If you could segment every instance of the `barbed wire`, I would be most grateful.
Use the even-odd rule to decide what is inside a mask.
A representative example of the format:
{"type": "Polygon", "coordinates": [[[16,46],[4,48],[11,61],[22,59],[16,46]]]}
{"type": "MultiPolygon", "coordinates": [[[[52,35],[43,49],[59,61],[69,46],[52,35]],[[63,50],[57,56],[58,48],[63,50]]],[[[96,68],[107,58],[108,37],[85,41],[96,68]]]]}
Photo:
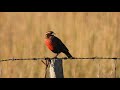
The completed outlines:
{"type": "Polygon", "coordinates": [[[63,59],[61,60],[74,59],[108,59],[119,60],[120,58],[118,57],[91,57],[85,58],[87,57],[79,58],[75,58],[77,57],[71,58],[64,57],[62,58],[50,58],[46,57],[48,58],[16,58],[4,59],[0,59],[0,62],[7,61],[11,61],[24,60],[51,60],[54,59],[59,60],[63,59]]]}
{"type": "MultiPolygon", "coordinates": [[[[80,59],[84,60],[93,59],[91,60],[98,59],[107,59],[120,60],[120,58],[118,57],[90,57],[76,58],[77,57],[71,58],[64,57],[62,58],[50,58],[46,57],[48,58],[16,58],[4,59],[0,59],[0,62],[9,61],[15,61],[19,60],[17,61],[22,60],[41,60],[44,65],[46,66],[45,71],[45,77],[46,79],[47,72],[47,68],[48,68],[50,64],[50,60],[54,59],[58,60],[62,60],[75,59],[80,59]],[[46,62],[42,61],[45,60],[46,60],[46,62]]],[[[115,63],[115,78],[116,76],[116,61],[115,63]]],[[[100,65],[99,63],[99,67],[100,69],[100,65]]],[[[100,73],[99,72],[99,74],[100,74],[100,73]]]]}

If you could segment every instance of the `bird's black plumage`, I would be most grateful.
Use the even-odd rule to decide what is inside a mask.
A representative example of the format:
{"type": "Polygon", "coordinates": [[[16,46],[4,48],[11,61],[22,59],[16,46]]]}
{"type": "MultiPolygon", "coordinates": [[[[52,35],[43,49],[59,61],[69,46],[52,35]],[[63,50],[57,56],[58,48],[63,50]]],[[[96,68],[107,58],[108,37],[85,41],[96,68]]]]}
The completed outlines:
{"type": "Polygon", "coordinates": [[[46,37],[45,42],[48,48],[54,53],[56,53],[56,57],[55,55],[56,58],[60,52],[61,54],[61,52],[65,54],[68,58],[73,58],[71,54],[70,54],[68,49],[59,38],[53,35],[54,32],[50,31],[49,30],[46,34],[46,37]]]}

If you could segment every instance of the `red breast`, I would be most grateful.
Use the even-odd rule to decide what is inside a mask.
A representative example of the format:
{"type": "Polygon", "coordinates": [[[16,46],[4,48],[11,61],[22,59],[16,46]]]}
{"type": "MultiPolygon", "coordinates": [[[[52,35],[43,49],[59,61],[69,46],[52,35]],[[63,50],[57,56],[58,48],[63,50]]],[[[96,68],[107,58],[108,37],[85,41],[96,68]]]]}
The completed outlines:
{"type": "Polygon", "coordinates": [[[54,50],[54,48],[51,40],[49,39],[45,39],[45,43],[46,45],[50,50],[54,50]]]}

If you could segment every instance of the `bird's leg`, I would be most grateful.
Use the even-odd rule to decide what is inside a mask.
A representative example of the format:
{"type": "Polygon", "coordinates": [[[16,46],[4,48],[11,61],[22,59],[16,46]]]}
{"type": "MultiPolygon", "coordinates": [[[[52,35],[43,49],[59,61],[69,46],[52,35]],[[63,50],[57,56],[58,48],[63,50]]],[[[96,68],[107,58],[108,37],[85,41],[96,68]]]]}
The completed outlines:
{"type": "Polygon", "coordinates": [[[58,52],[53,58],[58,58],[56,57],[60,54],[58,52]]]}

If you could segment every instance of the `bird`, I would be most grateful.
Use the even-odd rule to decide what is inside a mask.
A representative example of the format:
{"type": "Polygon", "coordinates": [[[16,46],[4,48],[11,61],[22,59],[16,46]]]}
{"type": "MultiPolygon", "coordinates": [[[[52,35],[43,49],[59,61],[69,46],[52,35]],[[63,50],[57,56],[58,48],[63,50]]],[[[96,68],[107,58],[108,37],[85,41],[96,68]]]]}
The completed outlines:
{"type": "Polygon", "coordinates": [[[73,57],[70,53],[68,49],[65,45],[66,44],[62,44],[64,43],[57,37],[56,37],[54,32],[52,31],[47,31],[45,35],[45,43],[49,50],[50,49],[54,54],[55,52],[55,54],[54,58],[58,58],[57,57],[60,53],[64,53],[68,58],[73,58],[73,57]]]}

